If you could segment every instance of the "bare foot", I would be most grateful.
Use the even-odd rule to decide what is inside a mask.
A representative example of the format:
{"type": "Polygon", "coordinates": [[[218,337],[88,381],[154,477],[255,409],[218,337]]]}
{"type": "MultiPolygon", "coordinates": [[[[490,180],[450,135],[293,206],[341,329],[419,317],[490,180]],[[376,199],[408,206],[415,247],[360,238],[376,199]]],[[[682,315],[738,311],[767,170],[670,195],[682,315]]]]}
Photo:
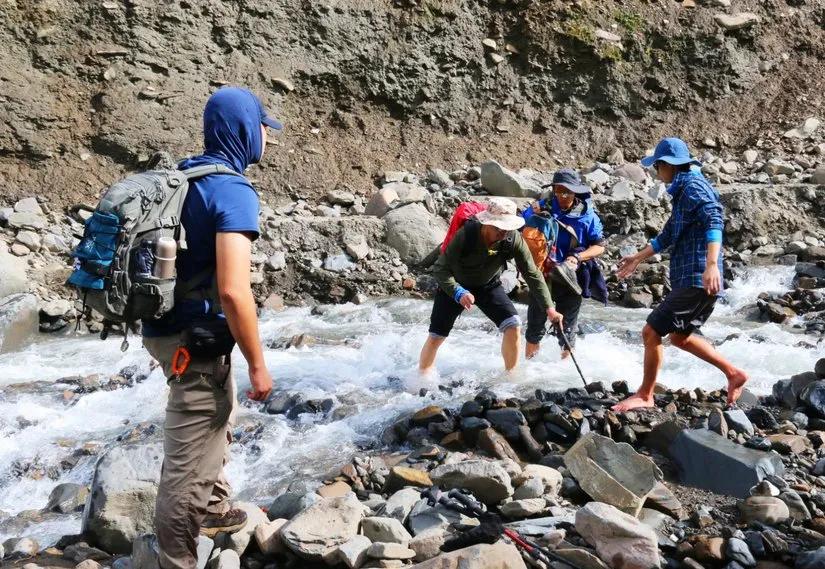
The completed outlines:
{"type": "Polygon", "coordinates": [[[571,353],[571,351],[567,349],[563,349],[561,352],[561,359],[564,360],[570,357],[571,353]]]}
{"type": "Polygon", "coordinates": [[[733,372],[727,376],[728,381],[727,394],[727,404],[732,405],[740,397],[743,387],[748,380],[748,375],[742,370],[738,368],[734,368],[733,372]]]}
{"type": "Polygon", "coordinates": [[[637,408],[646,408],[654,406],[654,402],[653,397],[647,398],[637,394],[635,394],[622,401],[612,407],[612,411],[619,413],[625,412],[637,408]]]}
{"type": "Polygon", "coordinates": [[[525,350],[525,355],[526,359],[531,359],[536,356],[540,349],[540,344],[527,342],[525,350]]]}

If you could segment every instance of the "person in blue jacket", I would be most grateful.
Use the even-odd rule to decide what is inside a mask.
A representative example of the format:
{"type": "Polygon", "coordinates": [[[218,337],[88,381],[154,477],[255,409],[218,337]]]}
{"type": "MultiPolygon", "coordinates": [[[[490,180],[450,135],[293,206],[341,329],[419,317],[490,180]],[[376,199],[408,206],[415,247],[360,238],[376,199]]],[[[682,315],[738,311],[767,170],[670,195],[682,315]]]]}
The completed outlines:
{"type": "MultiPolygon", "coordinates": [[[[563,316],[563,329],[571,348],[575,343],[578,317],[583,297],[596,297],[606,302],[606,286],[597,265],[593,260],[605,252],[602,223],[592,203],[589,186],[583,183],[578,172],[572,169],[561,169],[555,173],[551,185],[552,191],[548,197],[539,201],[523,213],[526,220],[540,212],[547,212],[559,222],[560,230],[550,261],[546,278],[552,278],[554,282],[551,293],[557,309],[563,316]]],[[[539,352],[541,339],[545,336],[547,316],[532,298],[528,308],[528,319],[525,354],[528,359],[532,358],[539,352]]],[[[570,357],[570,351],[560,334],[558,338],[562,359],[570,357]]]]}
{"type": "Polygon", "coordinates": [[[251,288],[251,247],[258,234],[259,199],[255,190],[243,173],[249,165],[260,161],[265,151],[267,128],[281,130],[281,124],[266,113],[258,97],[244,88],[223,87],[211,95],[203,112],[204,152],[179,164],[180,169],[219,164],[237,173],[214,173],[192,181],[183,205],[181,224],[186,233],[187,249],[179,252],[176,259],[177,287],[188,289],[177,299],[173,310],[160,319],[142,322],[144,346],[162,367],[168,380],[169,392],[164,425],[164,457],[155,510],[155,526],[159,547],[160,569],[193,569],[197,564],[198,533],[210,536],[238,531],[248,522],[244,510],[231,506],[230,489],[223,473],[236,397],[229,353],[235,341],[247,362],[250,387],[246,397],[259,401],[266,400],[274,383],[265,363],[258,331],[257,311],[251,288]],[[218,337],[234,339],[224,351],[193,356],[184,372],[175,364],[177,349],[187,344],[186,335],[197,330],[210,330],[218,337]]]}
{"type": "Polygon", "coordinates": [[[747,374],[720,355],[707,340],[695,334],[711,315],[718,297],[723,290],[721,249],[724,224],[723,209],[717,192],[700,172],[701,163],[691,155],[685,142],[677,138],[665,138],[658,143],[652,156],[644,158],[640,163],[646,167],[654,166],[659,179],[668,184],[673,206],[671,215],[660,234],[642,250],[621,260],[617,272],[619,279],[631,276],[642,261],[662,251],[670,250],[670,281],[672,290],[650,314],[643,329],[644,359],[643,381],[636,393],[613,407],[615,412],[624,412],[636,408],[654,406],[654,388],[663,360],[663,337],[669,336],[671,344],[717,367],[727,377],[727,403],[732,404],[738,398],[748,378],[747,374]]]}

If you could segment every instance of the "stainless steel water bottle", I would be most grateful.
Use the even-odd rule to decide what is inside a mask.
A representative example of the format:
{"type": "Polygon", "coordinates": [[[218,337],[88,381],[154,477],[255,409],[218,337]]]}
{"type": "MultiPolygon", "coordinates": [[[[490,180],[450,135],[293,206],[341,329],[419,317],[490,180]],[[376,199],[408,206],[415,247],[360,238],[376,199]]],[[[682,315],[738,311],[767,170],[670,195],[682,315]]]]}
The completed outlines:
{"type": "Polygon", "coordinates": [[[158,239],[156,247],[155,255],[154,276],[158,278],[165,279],[173,278],[175,275],[175,268],[177,245],[176,240],[170,237],[165,236],[158,239]]]}

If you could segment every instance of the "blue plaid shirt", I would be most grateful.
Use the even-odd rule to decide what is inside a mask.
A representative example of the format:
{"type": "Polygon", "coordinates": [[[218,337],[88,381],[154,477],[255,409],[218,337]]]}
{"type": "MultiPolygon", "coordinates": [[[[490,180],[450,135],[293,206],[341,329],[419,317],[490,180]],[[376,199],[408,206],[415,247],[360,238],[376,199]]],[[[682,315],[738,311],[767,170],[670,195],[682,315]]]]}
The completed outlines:
{"type": "MultiPolygon", "coordinates": [[[[672,197],[673,212],[661,232],[650,244],[656,253],[671,248],[670,269],[671,288],[703,288],[702,279],[706,266],[708,242],[722,242],[723,218],[723,209],[719,199],[719,195],[698,169],[677,173],[668,190],[672,197]]],[[[721,250],[718,260],[719,272],[723,273],[721,250]]]]}

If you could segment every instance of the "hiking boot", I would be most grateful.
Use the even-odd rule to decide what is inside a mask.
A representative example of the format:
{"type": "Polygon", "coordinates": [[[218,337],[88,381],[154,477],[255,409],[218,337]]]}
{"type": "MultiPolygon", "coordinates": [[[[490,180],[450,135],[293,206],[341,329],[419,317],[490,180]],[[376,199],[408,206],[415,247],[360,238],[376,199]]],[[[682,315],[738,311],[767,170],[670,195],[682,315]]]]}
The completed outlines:
{"type": "Polygon", "coordinates": [[[581,295],[582,291],[577,279],[576,271],[569,266],[565,261],[556,265],[551,272],[551,277],[553,281],[564,285],[573,290],[576,294],[581,295]]]}
{"type": "Polygon", "coordinates": [[[237,532],[245,526],[247,521],[247,516],[246,512],[238,508],[233,508],[222,514],[207,514],[201,525],[200,534],[213,539],[218,533],[224,533],[231,534],[237,532]]]}

